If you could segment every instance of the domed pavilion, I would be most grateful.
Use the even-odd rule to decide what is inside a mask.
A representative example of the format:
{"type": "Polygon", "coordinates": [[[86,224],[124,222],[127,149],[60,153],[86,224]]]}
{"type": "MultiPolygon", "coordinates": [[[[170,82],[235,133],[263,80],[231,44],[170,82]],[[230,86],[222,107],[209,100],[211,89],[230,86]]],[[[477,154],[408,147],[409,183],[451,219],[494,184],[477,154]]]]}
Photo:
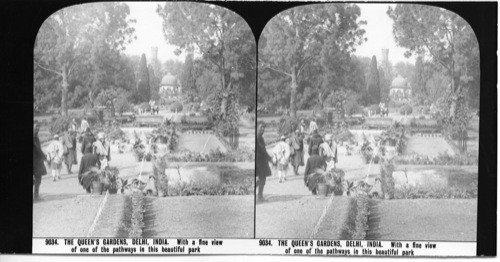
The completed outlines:
{"type": "Polygon", "coordinates": [[[181,87],[176,77],[169,73],[163,77],[160,84],[160,96],[164,98],[170,98],[168,99],[179,97],[181,94],[181,87]]]}
{"type": "Polygon", "coordinates": [[[411,87],[406,79],[400,75],[398,75],[392,82],[390,88],[390,92],[389,94],[391,98],[391,100],[396,101],[405,101],[411,98],[411,87]]]}

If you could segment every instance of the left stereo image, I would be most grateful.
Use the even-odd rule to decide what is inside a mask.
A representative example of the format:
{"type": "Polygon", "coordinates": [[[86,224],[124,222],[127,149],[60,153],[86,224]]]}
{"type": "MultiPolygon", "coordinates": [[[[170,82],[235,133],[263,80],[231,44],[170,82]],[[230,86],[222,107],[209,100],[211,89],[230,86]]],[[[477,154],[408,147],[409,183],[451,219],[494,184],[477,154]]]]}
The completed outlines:
{"type": "Polygon", "coordinates": [[[34,117],[33,168],[33,238],[96,237],[146,238],[150,237],[187,238],[254,238],[255,180],[256,52],[256,41],[251,29],[244,19],[232,11],[213,4],[189,2],[105,2],[69,6],[53,13],[41,25],[34,44],[33,65],[33,113],[34,117]]]}

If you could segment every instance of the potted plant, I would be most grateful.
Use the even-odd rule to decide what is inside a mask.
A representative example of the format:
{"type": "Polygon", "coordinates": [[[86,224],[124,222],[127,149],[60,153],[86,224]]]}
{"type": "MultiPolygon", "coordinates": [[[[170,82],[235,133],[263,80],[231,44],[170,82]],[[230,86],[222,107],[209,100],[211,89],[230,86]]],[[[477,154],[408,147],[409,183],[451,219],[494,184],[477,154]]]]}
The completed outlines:
{"type": "Polygon", "coordinates": [[[345,190],[344,186],[345,178],[344,180],[345,173],[342,169],[335,168],[330,171],[328,176],[329,178],[329,182],[331,191],[332,191],[335,196],[341,196],[345,190]]]}

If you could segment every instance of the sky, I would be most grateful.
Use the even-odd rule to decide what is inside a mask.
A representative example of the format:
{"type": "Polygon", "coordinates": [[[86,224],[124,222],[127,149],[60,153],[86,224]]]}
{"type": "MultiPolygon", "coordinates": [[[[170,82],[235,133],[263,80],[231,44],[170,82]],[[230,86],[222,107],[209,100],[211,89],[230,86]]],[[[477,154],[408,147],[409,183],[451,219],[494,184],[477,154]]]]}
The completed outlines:
{"type": "Polygon", "coordinates": [[[156,12],[157,5],[159,4],[163,5],[163,2],[126,2],[130,9],[130,14],[129,18],[136,19],[136,23],[133,25],[137,39],[126,47],[125,53],[131,55],[136,55],[140,56],[143,52],[146,56],[147,61],[150,61],[151,53],[151,46],[158,46],[158,59],[162,62],[171,59],[184,62],[185,56],[182,54],[178,56],[174,54],[175,47],[167,44],[167,43],[163,36],[162,29],[162,19],[156,12]]]}
{"type": "Polygon", "coordinates": [[[359,56],[371,57],[375,54],[378,62],[381,61],[381,49],[385,48],[389,49],[389,61],[394,65],[397,63],[402,61],[406,62],[415,63],[413,58],[408,59],[404,57],[405,49],[397,46],[392,33],[393,22],[386,13],[389,6],[389,4],[358,4],[361,10],[360,20],[364,20],[368,23],[363,27],[366,31],[365,36],[368,40],[357,48],[355,54],[359,56]]]}
{"type": "MultiPolygon", "coordinates": [[[[156,7],[163,2],[127,2],[130,8],[130,18],[138,20],[135,25],[137,39],[127,46],[125,54],[138,55],[145,54],[148,61],[150,62],[151,46],[158,46],[158,59],[163,62],[169,59],[184,61],[184,55],[176,56],[174,53],[175,47],[167,44],[162,33],[162,20],[156,12],[156,7]]],[[[392,33],[392,20],[387,16],[386,12],[389,4],[359,4],[361,11],[361,15],[360,20],[364,20],[368,22],[364,27],[368,40],[357,48],[355,55],[368,57],[377,56],[377,61],[381,61],[381,48],[389,48],[389,61],[394,65],[401,61],[414,63],[414,58],[406,59],[404,56],[405,49],[396,46],[392,33]]]]}

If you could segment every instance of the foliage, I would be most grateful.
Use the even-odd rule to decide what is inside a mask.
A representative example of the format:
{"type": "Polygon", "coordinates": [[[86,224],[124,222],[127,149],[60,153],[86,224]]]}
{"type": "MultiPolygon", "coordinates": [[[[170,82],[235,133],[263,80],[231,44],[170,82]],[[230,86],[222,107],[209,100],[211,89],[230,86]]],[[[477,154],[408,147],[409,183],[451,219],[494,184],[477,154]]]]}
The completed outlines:
{"type": "Polygon", "coordinates": [[[401,115],[411,115],[413,111],[412,107],[410,105],[406,104],[405,105],[401,107],[399,112],[400,112],[401,115]]]}
{"type": "Polygon", "coordinates": [[[369,228],[368,223],[368,218],[370,214],[369,209],[369,197],[366,195],[357,195],[355,199],[356,215],[355,223],[355,227],[351,234],[352,238],[350,239],[362,240],[366,239],[366,235],[369,228]]]}
{"type": "Polygon", "coordinates": [[[228,9],[213,5],[192,2],[172,3],[167,2],[163,7],[159,6],[157,12],[163,20],[163,34],[168,43],[178,47],[176,53],[197,51],[205,62],[211,63],[206,67],[209,75],[216,75],[219,92],[226,93],[232,90],[236,95],[235,103],[249,103],[248,106],[255,107],[255,99],[247,99],[247,95],[255,94],[256,51],[255,40],[248,24],[238,15],[228,9]]]}
{"type": "Polygon", "coordinates": [[[259,50],[260,56],[259,76],[264,76],[259,83],[259,90],[263,90],[263,94],[275,88],[281,88],[285,91],[280,94],[289,96],[289,109],[292,117],[296,117],[298,93],[307,86],[311,87],[313,97],[317,98],[320,105],[328,95],[327,90],[338,89],[346,83],[343,72],[349,71],[349,64],[350,54],[354,51],[355,47],[363,42],[364,30],[359,27],[366,22],[357,20],[360,15],[360,10],[358,6],[351,4],[328,4],[305,5],[286,10],[273,18],[266,26],[259,40],[259,50]],[[266,76],[263,72],[271,72],[266,76]],[[307,83],[303,82],[307,77],[307,83]]]}
{"type": "Polygon", "coordinates": [[[142,54],[141,57],[139,68],[138,80],[137,85],[137,90],[139,91],[140,101],[143,102],[149,102],[151,97],[151,92],[149,84],[150,83],[149,76],[149,71],[147,65],[146,58],[145,54],[142,54]]]}
{"type": "Polygon", "coordinates": [[[181,112],[183,110],[183,106],[180,102],[177,102],[173,103],[170,107],[170,111],[173,112],[181,112]]]}
{"type": "Polygon", "coordinates": [[[343,106],[345,114],[350,117],[355,114],[361,113],[363,109],[359,102],[361,98],[362,97],[358,94],[354,93],[350,93],[347,98],[343,106]]]}
{"type": "Polygon", "coordinates": [[[379,73],[377,65],[377,61],[376,56],[372,56],[372,58],[370,66],[370,70],[368,75],[367,86],[368,98],[370,103],[372,104],[376,104],[380,103],[381,97],[381,91],[380,86],[379,73]]]}
{"type": "Polygon", "coordinates": [[[126,139],[126,135],[123,130],[117,127],[116,127],[112,129],[107,133],[107,137],[112,140],[118,140],[125,141],[126,139]]]}
{"type": "Polygon", "coordinates": [[[477,198],[478,194],[478,190],[477,183],[473,181],[473,184],[467,187],[463,187],[454,185],[450,187],[434,187],[426,188],[416,185],[404,185],[395,189],[394,196],[395,199],[468,199],[477,198]]]}
{"type": "Polygon", "coordinates": [[[129,102],[127,94],[120,94],[116,100],[115,104],[114,102],[115,110],[120,116],[125,112],[129,112],[133,111],[134,108],[132,104],[129,102]]]}
{"type": "MultiPolygon", "coordinates": [[[[393,28],[395,39],[397,44],[408,49],[406,55],[409,56],[413,54],[430,56],[435,64],[439,64],[441,70],[448,78],[447,83],[449,87],[445,97],[446,107],[451,109],[444,111],[443,122],[445,129],[451,129],[449,133],[465,131],[469,120],[466,116],[468,111],[468,104],[477,104],[479,85],[479,47],[473,31],[466,21],[457,14],[447,10],[425,5],[404,5],[398,4],[395,8],[389,7],[388,14],[394,22],[393,28]],[[468,94],[475,94],[469,98],[468,94]]],[[[462,151],[466,149],[463,137],[460,142],[462,151]]]]}
{"type": "Polygon", "coordinates": [[[196,79],[194,66],[193,59],[193,55],[194,54],[190,53],[186,55],[185,60],[180,79],[180,83],[183,88],[183,94],[186,94],[190,99],[188,100],[192,101],[193,97],[195,97],[197,94],[196,79]]]}
{"type": "Polygon", "coordinates": [[[117,72],[113,70],[120,58],[119,52],[133,39],[134,29],[129,25],[136,21],[126,18],[129,14],[129,8],[125,3],[109,2],[78,5],[71,6],[57,11],[44,21],[39,31],[35,42],[34,51],[35,81],[41,83],[34,86],[46,88],[50,87],[51,91],[44,94],[52,97],[60,95],[61,114],[66,115],[68,108],[68,95],[70,84],[80,82],[80,86],[97,91],[104,86],[105,82],[112,81],[112,75],[117,72]],[[55,89],[47,84],[51,82],[54,83],[56,78],[60,84],[60,88],[55,89]],[[45,81],[40,79],[40,70],[50,74],[45,81]]]}
{"type": "Polygon", "coordinates": [[[393,162],[389,160],[384,160],[380,168],[381,176],[381,181],[382,189],[384,196],[385,199],[392,199],[394,198],[395,190],[395,184],[393,176],[393,174],[395,167],[393,162]]]}
{"type": "Polygon", "coordinates": [[[68,116],[63,116],[59,115],[55,120],[54,119],[50,128],[51,135],[52,134],[60,134],[68,130],[69,124],[71,123],[72,119],[72,117],[68,116]]]}
{"type": "Polygon", "coordinates": [[[381,110],[379,105],[377,104],[373,104],[368,108],[372,113],[373,114],[380,114],[381,110]]]}
{"type": "Polygon", "coordinates": [[[461,154],[452,156],[446,153],[442,153],[435,157],[431,157],[424,155],[415,154],[403,156],[398,156],[394,158],[395,164],[406,165],[450,165],[454,166],[471,165],[478,165],[478,157],[470,154],[461,154]]]}
{"type": "Polygon", "coordinates": [[[279,136],[284,135],[286,136],[293,133],[297,129],[298,129],[300,122],[299,118],[295,118],[291,116],[285,115],[281,117],[280,118],[278,128],[278,132],[279,136]]]}
{"type": "Polygon", "coordinates": [[[208,154],[204,154],[187,151],[177,152],[168,155],[167,157],[169,161],[176,162],[250,162],[254,161],[255,157],[254,151],[247,148],[238,148],[237,150],[229,151],[225,153],[218,149],[214,150],[211,150],[208,154]]]}
{"type": "Polygon", "coordinates": [[[255,188],[254,181],[251,177],[247,177],[240,182],[236,183],[226,182],[221,184],[215,185],[200,185],[188,184],[184,186],[179,190],[178,195],[182,196],[205,195],[215,195],[219,196],[228,195],[249,195],[253,194],[255,188]]]}

